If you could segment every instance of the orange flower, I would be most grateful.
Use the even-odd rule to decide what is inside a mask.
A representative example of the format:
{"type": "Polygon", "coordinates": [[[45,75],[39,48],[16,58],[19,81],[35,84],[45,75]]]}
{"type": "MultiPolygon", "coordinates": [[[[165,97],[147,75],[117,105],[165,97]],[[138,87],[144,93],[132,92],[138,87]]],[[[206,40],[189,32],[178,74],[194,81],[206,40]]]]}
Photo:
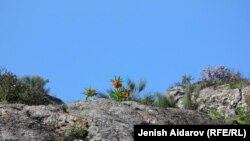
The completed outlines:
{"type": "Polygon", "coordinates": [[[114,88],[118,88],[122,87],[122,81],[121,77],[116,77],[115,75],[115,77],[112,81],[112,85],[114,88]]]}
{"type": "Polygon", "coordinates": [[[120,81],[119,80],[115,80],[114,82],[113,80],[112,86],[115,88],[120,88],[122,85],[120,81]]]}

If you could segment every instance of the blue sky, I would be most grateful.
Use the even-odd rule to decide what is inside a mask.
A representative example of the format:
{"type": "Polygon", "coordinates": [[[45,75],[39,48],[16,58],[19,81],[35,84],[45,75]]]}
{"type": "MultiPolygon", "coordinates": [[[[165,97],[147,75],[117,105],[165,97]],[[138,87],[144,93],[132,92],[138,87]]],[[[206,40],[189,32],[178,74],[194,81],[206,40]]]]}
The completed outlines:
{"type": "Polygon", "coordinates": [[[44,0],[40,1],[28,0],[0,0],[0,66],[4,67],[20,76],[25,75],[40,75],[51,81],[48,85],[51,89],[51,95],[55,95],[67,102],[84,99],[81,93],[85,87],[95,87],[100,91],[104,91],[110,87],[110,80],[115,75],[121,75],[124,79],[129,78],[135,80],[144,79],[148,81],[147,92],[165,92],[168,87],[174,83],[180,80],[182,75],[189,74],[198,79],[201,70],[206,67],[222,64],[234,69],[239,70],[246,76],[250,75],[249,69],[250,63],[249,59],[250,45],[250,0],[244,0],[170,0],[86,0],[44,0]]]}

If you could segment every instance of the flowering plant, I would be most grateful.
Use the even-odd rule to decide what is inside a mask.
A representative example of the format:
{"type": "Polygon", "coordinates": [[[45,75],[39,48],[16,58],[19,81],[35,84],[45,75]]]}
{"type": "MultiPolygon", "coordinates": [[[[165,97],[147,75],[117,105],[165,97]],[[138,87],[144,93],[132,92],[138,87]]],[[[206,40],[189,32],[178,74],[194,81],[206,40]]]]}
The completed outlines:
{"type": "Polygon", "coordinates": [[[236,73],[222,65],[218,65],[217,67],[213,68],[210,67],[203,70],[202,73],[202,81],[223,81],[236,80],[241,78],[241,76],[240,72],[236,72],[236,73]]]}
{"type": "Polygon", "coordinates": [[[111,79],[112,83],[112,86],[115,88],[110,90],[109,91],[111,99],[115,100],[116,101],[123,101],[127,99],[128,99],[129,95],[130,97],[131,92],[132,91],[128,89],[124,87],[123,88],[122,82],[123,82],[120,76],[116,77],[115,75],[115,77],[112,81],[111,79]]]}
{"type": "Polygon", "coordinates": [[[84,94],[86,94],[86,100],[90,97],[92,97],[96,95],[97,95],[97,91],[95,89],[89,88],[85,88],[85,90],[84,94]]]}
{"type": "Polygon", "coordinates": [[[123,81],[120,76],[117,77],[116,75],[112,81],[111,79],[112,85],[113,87],[117,89],[118,88],[122,87],[122,83],[123,81]]]}

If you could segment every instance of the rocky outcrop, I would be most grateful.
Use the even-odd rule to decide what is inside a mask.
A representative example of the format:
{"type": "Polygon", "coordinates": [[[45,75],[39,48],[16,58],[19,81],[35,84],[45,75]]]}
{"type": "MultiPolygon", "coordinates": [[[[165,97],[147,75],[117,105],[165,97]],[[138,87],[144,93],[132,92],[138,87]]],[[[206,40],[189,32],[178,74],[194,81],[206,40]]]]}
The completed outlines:
{"type": "Polygon", "coordinates": [[[67,106],[63,105],[54,105],[30,106],[19,104],[8,104],[0,105],[0,140],[23,141],[55,141],[59,135],[69,128],[72,127],[81,127],[87,129],[88,135],[85,141],[96,141],[100,140],[105,141],[118,141],[120,140],[133,141],[133,126],[136,124],[166,124],[170,125],[179,124],[218,124],[218,122],[212,120],[205,115],[199,112],[177,109],[168,108],[166,109],[151,107],[139,104],[135,102],[128,101],[124,102],[116,102],[106,99],[98,99],[96,100],[82,101],[69,104],[67,106]]]}
{"type": "Polygon", "coordinates": [[[13,141],[55,141],[59,135],[59,134],[65,132],[63,131],[72,126],[76,126],[87,127],[87,122],[84,117],[77,115],[72,114],[65,111],[65,107],[61,106],[52,105],[44,106],[30,106],[19,104],[7,104],[5,105],[0,105],[0,141],[6,141],[4,140],[13,141]]]}
{"type": "MultiPolygon", "coordinates": [[[[248,106],[246,98],[249,93],[250,95],[250,86],[244,88],[240,90],[238,89],[230,89],[228,85],[221,85],[223,86],[211,87],[205,88],[201,90],[199,96],[196,101],[197,101],[198,106],[197,110],[201,112],[207,113],[210,110],[214,109],[219,112],[224,114],[226,116],[230,116],[235,115],[239,108],[248,106]]],[[[176,98],[177,102],[177,107],[181,109],[183,109],[183,103],[184,93],[185,95],[183,88],[179,87],[177,88],[171,89],[171,90],[167,92],[166,96],[172,95],[176,98]]]]}
{"type": "Polygon", "coordinates": [[[185,94],[184,88],[180,86],[175,86],[177,87],[174,87],[168,90],[165,96],[167,97],[172,96],[174,97],[177,102],[176,105],[177,108],[184,109],[183,104],[183,98],[185,94]]]}
{"type": "Polygon", "coordinates": [[[97,99],[99,100],[73,103],[68,105],[70,113],[77,113],[82,116],[83,116],[87,119],[89,127],[88,129],[89,133],[87,139],[91,141],[101,140],[106,141],[117,141],[121,140],[128,141],[133,141],[133,126],[136,124],[164,124],[168,125],[181,124],[218,124],[217,122],[213,121],[203,114],[197,112],[177,109],[167,108],[169,109],[156,108],[143,105],[131,101],[121,102],[117,102],[111,101],[107,99],[97,99]]]}

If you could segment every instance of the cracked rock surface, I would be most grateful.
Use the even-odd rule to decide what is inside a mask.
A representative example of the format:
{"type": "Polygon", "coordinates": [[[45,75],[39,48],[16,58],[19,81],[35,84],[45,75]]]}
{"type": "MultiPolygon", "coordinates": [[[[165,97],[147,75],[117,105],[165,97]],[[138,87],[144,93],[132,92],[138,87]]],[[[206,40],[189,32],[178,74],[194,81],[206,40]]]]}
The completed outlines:
{"type": "Polygon", "coordinates": [[[31,106],[20,104],[0,104],[0,141],[55,141],[62,132],[71,127],[80,127],[84,128],[88,131],[88,135],[85,140],[88,141],[133,141],[133,126],[137,124],[164,124],[168,125],[181,124],[219,124],[219,122],[212,120],[205,115],[199,112],[177,109],[168,108],[166,109],[147,106],[132,101],[120,102],[115,102],[108,99],[97,99],[95,100],[81,101],[68,104],[69,105],[51,105],[31,106]]]}
{"type": "Polygon", "coordinates": [[[88,129],[89,133],[87,140],[94,141],[100,141],[98,140],[107,141],[133,141],[133,126],[136,124],[163,124],[167,125],[184,124],[218,124],[218,122],[210,120],[206,115],[197,112],[177,109],[169,108],[166,109],[158,108],[142,105],[136,102],[129,101],[121,102],[121,103],[108,100],[109,99],[98,99],[98,100],[79,102],[73,103],[68,105],[70,113],[77,113],[87,119],[89,127],[88,129]]]}

